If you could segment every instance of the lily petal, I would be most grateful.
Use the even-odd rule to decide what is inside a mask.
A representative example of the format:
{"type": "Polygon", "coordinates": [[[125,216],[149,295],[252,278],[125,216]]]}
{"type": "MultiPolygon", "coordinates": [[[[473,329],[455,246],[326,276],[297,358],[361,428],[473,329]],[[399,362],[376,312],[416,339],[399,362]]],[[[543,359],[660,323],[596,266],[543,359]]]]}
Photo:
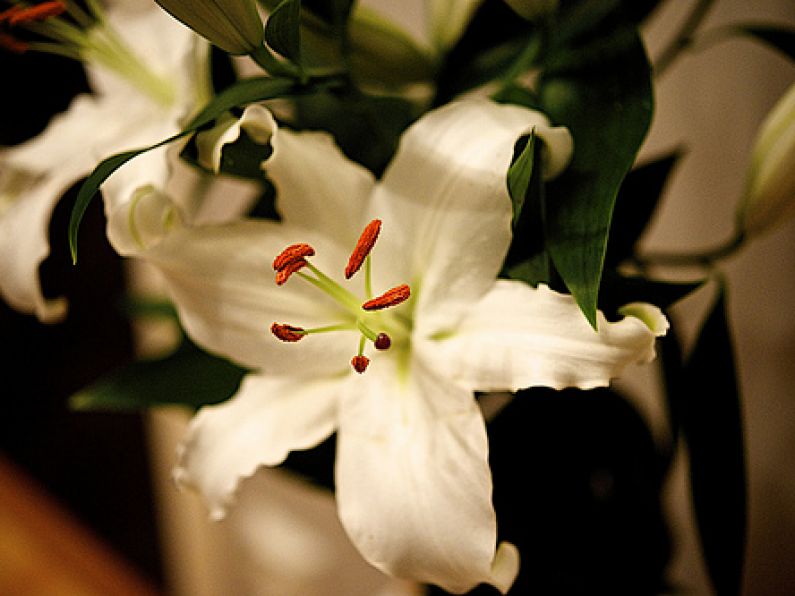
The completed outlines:
{"type": "Polygon", "coordinates": [[[266,145],[276,131],[277,125],[269,110],[260,104],[253,104],[246,107],[240,117],[227,114],[218,119],[217,123],[212,129],[199,133],[196,138],[199,163],[217,174],[221,169],[222,153],[225,145],[234,143],[240,138],[241,132],[247,133],[256,144],[266,145]]]}
{"type": "Polygon", "coordinates": [[[630,315],[617,322],[607,322],[602,313],[598,313],[598,333],[593,330],[582,315],[572,297],[554,292],[543,284],[534,289],[522,282],[499,280],[493,289],[472,310],[451,337],[428,342],[423,346],[442,374],[470,389],[483,390],[516,390],[533,386],[545,386],[554,388],[575,387],[586,389],[608,385],[610,380],[618,376],[627,364],[650,362],[655,356],[655,338],[666,333],[668,323],[659,309],[651,305],[633,305],[626,314],[642,313],[643,320],[630,315]]]}
{"type": "Polygon", "coordinates": [[[49,224],[53,209],[60,197],[72,184],[76,176],[67,169],[58,170],[56,175],[45,179],[9,168],[0,170],[0,254],[4,255],[0,260],[0,294],[12,307],[21,312],[35,315],[43,322],[57,322],[66,314],[67,305],[65,298],[48,299],[43,296],[38,269],[50,251],[48,232],[49,224]]]}
{"type": "Polygon", "coordinates": [[[178,465],[174,472],[175,479],[182,485],[189,485],[199,490],[206,500],[214,519],[221,519],[231,502],[238,483],[243,479],[250,476],[261,466],[272,466],[280,464],[290,451],[311,448],[327,438],[334,430],[338,397],[342,384],[341,378],[327,378],[311,381],[304,379],[250,375],[245,377],[236,395],[230,400],[218,405],[202,407],[192,421],[185,441],[180,447],[178,465]]]}
{"type": "Polygon", "coordinates": [[[339,305],[296,275],[283,286],[276,286],[271,265],[274,257],[290,244],[307,241],[319,251],[312,261],[323,270],[330,271],[330,263],[343,263],[346,255],[329,240],[313,231],[268,221],[262,220],[175,230],[145,255],[161,270],[186,331],[199,343],[211,351],[220,353],[248,367],[279,375],[298,373],[330,374],[349,370],[349,360],[356,347],[359,334],[356,330],[314,334],[287,346],[268,331],[272,323],[286,323],[306,328],[320,327],[343,322],[353,323],[353,317],[340,309],[339,305]]]}
{"type": "Polygon", "coordinates": [[[284,222],[303,227],[323,230],[351,250],[361,232],[359,228],[375,179],[369,171],[347,158],[336,145],[329,134],[318,132],[302,132],[296,133],[280,128],[272,138],[273,154],[263,165],[277,192],[277,207],[283,218],[284,222]]]}
{"type": "Polygon", "coordinates": [[[384,228],[375,257],[378,263],[373,272],[379,285],[390,287],[397,283],[422,281],[417,306],[417,324],[436,330],[453,325],[471,303],[479,299],[491,286],[501,266],[511,240],[511,204],[507,188],[506,175],[518,137],[534,128],[540,131],[548,128],[548,121],[542,114],[524,108],[481,100],[470,100],[451,103],[424,116],[405,132],[396,155],[375,192],[371,207],[371,216],[383,219],[384,228]],[[381,255],[386,255],[390,265],[383,267],[381,255]],[[385,278],[382,272],[393,276],[385,278]]]}
{"type": "Polygon", "coordinates": [[[501,557],[495,566],[496,519],[491,500],[492,484],[487,458],[487,440],[484,422],[471,392],[449,383],[416,361],[406,383],[401,383],[396,364],[392,360],[378,359],[364,375],[350,379],[340,406],[336,478],[336,492],[340,519],[353,542],[370,563],[389,574],[436,584],[452,592],[461,593],[484,581],[509,587],[518,570],[518,559],[501,557]]]}

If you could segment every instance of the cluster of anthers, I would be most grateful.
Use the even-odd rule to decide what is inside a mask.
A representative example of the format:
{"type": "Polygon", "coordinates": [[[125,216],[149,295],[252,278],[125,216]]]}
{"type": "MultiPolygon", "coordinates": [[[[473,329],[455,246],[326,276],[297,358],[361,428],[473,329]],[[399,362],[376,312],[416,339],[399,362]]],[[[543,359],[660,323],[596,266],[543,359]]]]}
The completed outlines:
{"type": "Polygon", "coordinates": [[[0,11],[0,46],[14,53],[23,53],[30,49],[30,42],[24,41],[13,35],[10,30],[21,28],[37,33],[37,24],[62,14],[67,11],[67,4],[61,0],[51,0],[39,4],[31,5],[20,3],[15,3],[5,10],[0,11]]]}
{"type": "Polygon", "coordinates": [[[275,283],[282,286],[294,273],[330,296],[353,315],[353,321],[311,329],[305,329],[294,325],[274,322],[271,327],[272,334],[283,342],[296,342],[313,333],[358,329],[360,334],[358,353],[351,360],[352,367],[358,373],[363,373],[371,361],[363,354],[366,341],[371,341],[377,350],[388,350],[392,344],[392,339],[383,329],[373,330],[367,314],[399,305],[410,298],[410,287],[405,283],[388,290],[379,296],[373,297],[371,289],[371,262],[370,253],[380,232],[382,222],[376,219],[370,222],[363,231],[349,259],[344,272],[345,278],[349,279],[364,266],[366,300],[362,301],[312,264],[307,258],[316,255],[313,247],[304,243],[293,244],[284,249],[273,261],[273,268],[276,272],[275,283]]]}

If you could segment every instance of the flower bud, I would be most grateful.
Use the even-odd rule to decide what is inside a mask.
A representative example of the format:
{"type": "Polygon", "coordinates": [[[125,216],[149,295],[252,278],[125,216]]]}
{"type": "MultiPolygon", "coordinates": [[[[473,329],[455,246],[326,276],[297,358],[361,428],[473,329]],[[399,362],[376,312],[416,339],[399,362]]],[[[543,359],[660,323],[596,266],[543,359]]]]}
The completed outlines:
{"type": "Polygon", "coordinates": [[[258,12],[255,0],[155,0],[158,4],[175,18],[209,40],[212,43],[230,54],[237,55],[248,54],[261,47],[264,36],[264,28],[258,12]]]}
{"type": "Polygon", "coordinates": [[[795,214],[795,85],[793,85],[777,103],[762,123],[753,148],[746,182],[745,195],[737,211],[738,231],[747,236],[757,235],[776,226],[795,214]]]}
{"type": "Polygon", "coordinates": [[[505,0],[506,3],[519,15],[525,19],[531,21],[545,14],[548,14],[556,10],[558,5],[558,0],[505,0]]]}

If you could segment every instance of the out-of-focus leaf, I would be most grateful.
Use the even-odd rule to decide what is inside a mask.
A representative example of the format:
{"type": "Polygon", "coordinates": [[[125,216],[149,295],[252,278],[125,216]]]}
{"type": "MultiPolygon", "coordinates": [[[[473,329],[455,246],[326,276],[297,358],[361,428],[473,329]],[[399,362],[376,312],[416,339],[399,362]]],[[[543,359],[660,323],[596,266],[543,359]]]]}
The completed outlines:
{"type": "Polygon", "coordinates": [[[399,137],[417,115],[414,107],[407,101],[401,98],[388,96],[378,97],[346,92],[336,93],[329,92],[296,98],[296,127],[301,128],[326,130],[331,133],[342,150],[349,158],[363,165],[378,175],[383,171],[397,147],[399,137]]]}
{"type": "Polygon", "coordinates": [[[651,71],[642,42],[634,30],[629,34],[616,35],[616,44],[607,53],[581,54],[578,62],[568,61],[564,70],[548,70],[541,76],[538,93],[542,110],[549,115],[555,124],[568,126],[574,140],[574,153],[571,165],[560,177],[547,185],[546,245],[555,266],[589,322],[595,326],[598,294],[613,209],[618,190],[634,159],[651,121],[652,109],[651,71]]]}
{"type": "Polygon", "coordinates": [[[667,182],[681,154],[677,151],[636,167],[628,173],[619,190],[613,214],[605,261],[606,267],[614,266],[633,255],[637,241],[646,229],[665,188],[667,182]]]}
{"type": "Polygon", "coordinates": [[[301,0],[284,0],[276,7],[267,20],[264,33],[267,44],[283,56],[297,63],[301,63],[301,42],[300,38],[301,6],[301,0]]]}
{"type": "Polygon", "coordinates": [[[695,345],[685,363],[679,406],[682,432],[688,446],[693,503],[706,565],[716,593],[728,596],[740,594],[746,536],[746,473],[743,431],[739,390],[737,384],[731,335],[728,326],[724,288],[720,287],[718,296],[701,329],[695,345]]]}
{"type": "Polygon", "coordinates": [[[179,404],[195,409],[203,405],[221,402],[232,396],[237,389],[245,371],[230,362],[208,354],[186,340],[175,352],[163,359],[138,361],[101,379],[73,396],[70,401],[71,407],[78,410],[139,410],[158,405],[179,404]]]}

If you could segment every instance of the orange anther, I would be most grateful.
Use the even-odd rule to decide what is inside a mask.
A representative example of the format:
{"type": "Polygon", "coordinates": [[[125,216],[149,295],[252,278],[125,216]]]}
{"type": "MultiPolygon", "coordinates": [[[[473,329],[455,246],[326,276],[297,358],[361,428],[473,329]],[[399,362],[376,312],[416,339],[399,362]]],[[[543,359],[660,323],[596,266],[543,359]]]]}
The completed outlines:
{"type": "Polygon", "coordinates": [[[407,300],[410,296],[410,288],[406,283],[386,291],[380,296],[367,301],[361,305],[361,308],[367,311],[379,310],[398,305],[407,300]]]}
{"type": "Polygon", "coordinates": [[[8,17],[9,24],[13,26],[22,23],[34,21],[41,21],[62,14],[67,8],[65,3],[61,0],[51,0],[32,6],[23,8],[15,12],[8,17]]]}
{"type": "Polygon", "coordinates": [[[360,374],[364,372],[369,364],[370,360],[366,356],[360,355],[352,357],[351,364],[355,371],[360,374]]]}
{"type": "Polygon", "coordinates": [[[273,335],[282,341],[287,342],[296,342],[302,339],[306,334],[303,328],[298,327],[287,324],[279,324],[274,322],[270,329],[273,335]]]}
{"type": "Polygon", "coordinates": [[[347,265],[345,269],[345,278],[349,279],[358,271],[375,244],[381,228],[381,220],[374,219],[365,227],[350,257],[347,265]]]}
{"type": "Polygon", "coordinates": [[[374,345],[376,349],[381,351],[389,349],[391,345],[391,338],[387,334],[382,332],[378,334],[374,342],[374,345]]]}
{"type": "Polygon", "coordinates": [[[11,17],[15,14],[25,9],[19,5],[15,5],[1,12],[0,13],[0,23],[6,22],[10,21],[11,17]]]}
{"type": "Polygon", "coordinates": [[[4,48],[14,53],[21,54],[27,51],[29,47],[27,43],[12,36],[4,33],[0,33],[0,47],[4,48]]]}
{"type": "Polygon", "coordinates": [[[290,262],[283,266],[276,274],[275,281],[278,286],[283,285],[288,280],[291,275],[307,265],[307,261],[303,258],[298,258],[298,259],[290,262]]]}
{"type": "Polygon", "coordinates": [[[273,269],[279,271],[291,263],[298,260],[306,257],[315,255],[315,251],[310,245],[303,243],[299,243],[288,246],[273,260],[273,269]]]}

